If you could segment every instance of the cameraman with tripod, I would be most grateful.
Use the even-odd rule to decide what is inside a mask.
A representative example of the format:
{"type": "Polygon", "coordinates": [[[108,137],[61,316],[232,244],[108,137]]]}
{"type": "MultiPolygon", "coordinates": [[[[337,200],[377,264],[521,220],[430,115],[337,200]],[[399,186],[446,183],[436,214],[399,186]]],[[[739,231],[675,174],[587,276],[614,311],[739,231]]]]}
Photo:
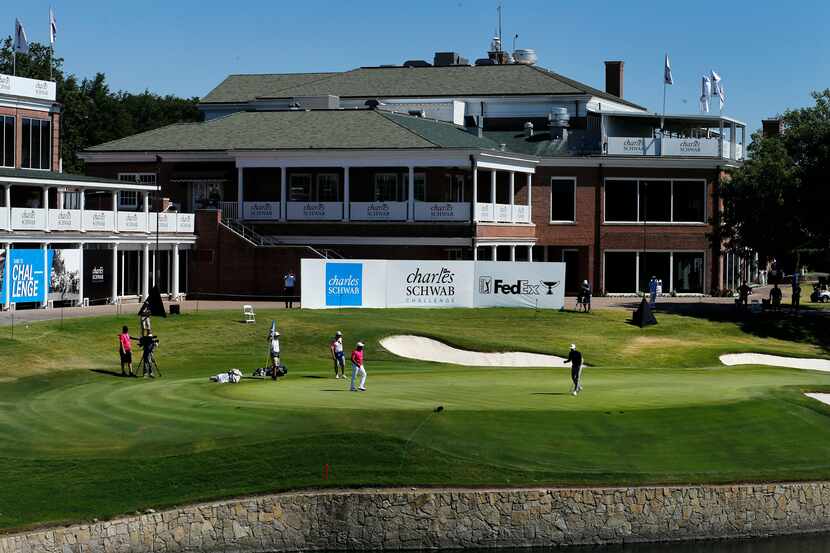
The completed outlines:
{"type": "Polygon", "coordinates": [[[159,343],[159,339],[150,333],[147,334],[139,339],[139,347],[141,347],[143,351],[141,360],[139,366],[142,370],[142,377],[146,377],[149,375],[152,379],[157,376],[161,376],[154,356],[154,352],[159,343]]]}

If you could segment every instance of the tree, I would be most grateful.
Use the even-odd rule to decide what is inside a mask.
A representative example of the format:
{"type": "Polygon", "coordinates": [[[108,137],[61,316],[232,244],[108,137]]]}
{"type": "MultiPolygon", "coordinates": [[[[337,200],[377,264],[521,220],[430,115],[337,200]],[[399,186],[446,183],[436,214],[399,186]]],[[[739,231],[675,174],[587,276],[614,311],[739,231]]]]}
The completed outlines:
{"type": "Polygon", "coordinates": [[[749,248],[767,256],[782,259],[794,255],[796,269],[804,252],[826,254],[830,248],[830,192],[827,187],[830,170],[830,89],[814,93],[815,106],[788,111],[783,115],[784,133],[780,136],[764,136],[756,132],[749,147],[749,157],[742,167],[732,170],[721,183],[721,193],[724,203],[721,233],[729,248],[737,249],[749,248]]]}
{"type": "MultiPolygon", "coordinates": [[[[73,74],[65,75],[63,71],[63,58],[52,58],[52,80],[56,82],[57,100],[63,106],[61,124],[61,153],[64,171],[72,173],[84,173],[84,162],[77,157],[77,153],[88,147],[182,121],[199,121],[198,98],[182,98],[171,95],[161,96],[147,91],[137,94],[122,91],[114,92],[109,89],[104,73],[98,73],[92,78],[79,79],[73,74]]],[[[29,44],[29,55],[17,55],[17,76],[49,81],[50,50],[48,46],[34,42],[29,44]]],[[[11,74],[13,69],[12,38],[6,38],[0,49],[0,73],[11,74]]]]}

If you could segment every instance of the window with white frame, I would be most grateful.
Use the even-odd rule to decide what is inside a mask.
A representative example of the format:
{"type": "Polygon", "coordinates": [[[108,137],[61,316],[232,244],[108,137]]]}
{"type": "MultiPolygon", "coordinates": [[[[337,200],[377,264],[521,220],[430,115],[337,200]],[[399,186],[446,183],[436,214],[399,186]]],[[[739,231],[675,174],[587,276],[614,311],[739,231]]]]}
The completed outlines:
{"type": "Polygon", "coordinates": [[[604,186],[604,221],[612,223],[635,223],[644,222],[667,223],[706,223],[705,213],[707,189],[705,180],[697,179],[606,179],[604,186]]]}
{"type": "Polygon", "coordinates": [[[16,136],[15,127],[15,116],[0,116],[0,166],[7,167],[15,167],[16,136]]]}
{"type": "Polygon", "coordinates": [[[51,166],[51,120],[45,119],[22,118],[21,144],[22,148],[21,164],[21,168],[49,170],[51,166]]]}
{"type": "Polygon", "coordinates": [[[565,178],[553,177],[551,180],[551,222],[575,222],[576,200],[576,178],[565,178]]]}
{"type": "Polygon", "coordinates": [[[289,177],[288,200],[293,201],[306,202],[311,201],[311,190],[312,178],[311,174],[302,173],[298,174],[291,174],[289,177]]]}
{"type": "Polygon", "coordinates": [[[319,173],[316,178],[317,184],[317,197],[313,200],[321,202],[336,202],[340,201],[339,196],[339,175],[335,173],[319,173]]]}
{"type": "MultiPolygon", "coordinates": [[[[135,184],[147,185],[156,187],[157,178],[155,173],[118,173],[118,180],[135,184]]],[[[123,190],[118,193],[118,204],[119,209],[137,209],[139,206],[139,195],[138,191],[132,190],[123,190]]]]}
{"type": "Polygon", "coordinates": [[[404,176],[394,173],[376,173],[374,176],[374,201],[378,202],[389,201],[405,201],[405,191],[406,180],[398,177],[404,176]]]}

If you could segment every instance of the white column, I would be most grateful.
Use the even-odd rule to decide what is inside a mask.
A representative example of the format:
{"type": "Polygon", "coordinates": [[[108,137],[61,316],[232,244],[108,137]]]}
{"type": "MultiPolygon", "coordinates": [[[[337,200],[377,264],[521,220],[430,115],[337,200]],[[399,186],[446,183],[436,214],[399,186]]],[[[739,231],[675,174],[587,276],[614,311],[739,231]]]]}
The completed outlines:
{"type": "Polygon", "coordinates": [[[510,261],[516,261],[516,245],[510,245],[510,261]]]}
{"type": "Polygon", "coordinates": [[[85,208],[85,192],[83,188],[78,190],[79,196],[80,220],[80,228],[81,232],[85,232],[84,216],[85,208]]]}
{"type": "Polygon", "coordinates": [[[733,121],[730,124],[730,159],[736,159],[736,150],[737,132],[736,125],[733,121]]]}
{"type": "Polygon", "coordinates": [[[150,257],[149,252],[149,243],[145,243],[143,246],[142,259],[142,285],[141,294],[143,299],[147,298],[149,294],[149,277],[150,273],[149,260],[150,257]]]}
{"type": "Polygon", "coordinates": [[[116,191],[112,193],[112,202],[113,206],[112,208],[113,214],[114,228],[114,232],[119,232],[118,225],[118,195],[120,194],[116,191]]]}
{"type": "Polygon", "coordinates": [[[492,261],[496,261],[497,259],[497,245],[492,245],[491,247],[492,257],[492,261]]]}
{"type": "Polygon", "coordinates": [[[238,181],[237,202],[238,218],[242,219],[244,214],[243,208],[244,188],[244,175],[243,168],[239,166],[238,171],[238,181]]]}
{"type": "MultiPolygon", "coordinates": [[[[5,207],[7,211],[7,230],[10,231],[12,230],[12,224],[11,201],[11,191],[10,193],[11,185],[7,183],[4,187],[5,191],[5,207]]],[[[4,282],[8,282],[8,278],[7,280],[4,282]]]]}
{"type": "Polygon", "coordinates": [[[147,225],[145,231],[148,235],[150,232],[150,222],[149,218],[150,204],[149,200],[150,194],[149,192],[144,192],[143,203],[144,212],[145,216],[146,224],[147,225]]]}
{"type": "Polygon", "coordinates": [[[118,243],[114,243],[112,251],[112,283],[111,300],[113,304],[117,304],[119,295],[118,292],[118,285],[119,281],[118,274],[118,266],[119,250],[118,243]]]}
{"type": "Polygon", "coordinates": [[[280,168],[281,175],[280,178],[281,187],[280,185],[280,220],[285,221],[287,218],[287,201],[288,197],[287,193],[288,187],[286,166],[285,168],[284,166],[280,168]]]}
{"type": "Polygon", "coordinates": [[[10,281],[10,267],[11,249],[12,243],[5,243],[4,245],[6,256],[6,261],[4,264],[4,278],[3,282],[8,283],[4,286],[5,290],[3,301],[4,308],[8,310],[10,306],[10,290],[11,286],[8,284],[10,281]]]}
{"type": "Polygon", "coordinates": [[[83,307],[84,293],[84,281],[83,277],[84,271],[84,245],[80,243],[79,254],[79,264],[81,276],[79,280],[79,296],[78,305],[83,307]]]}
{"type": "Polygon", "coordinates": [[[43,206],[45,217],[45,226],[44,228],[45,232],[50,232],[49,202],[49,191],[50,187],[44,185],[43,190],[43,206]]]}
{"type": "Polygon", "coordinates": [[[120,281],[120,291],[119,296],[124,295],[124,283],[126,268],[124,261],[125,256],[125,252],[119,252],[120,260],[121,268],[122,268],[119,281],[120,281]]]}
{"type": "Polygon", "coordinates": [[[473,222],[478,222],[478,209],[477,211],[478,193],[477,189],[478,187],[478,173],[477,168],[475,165],[472,170],[472,185],[473,189],[472,196],[472,218],[473,222]]]}
{"type": "Polygon", "coordinates": [[[533,262],[533,245],[529,245],[528,248],[528,262],[533,262]]]}
{"type": "Polygon", "coordinates": [[[719,117],[719,135],[718,139],[719,141],[718,145],[719,149],[719,156],[723,158],[723,132],[724,128],[723,123],[723,119],[719,117]]]}
{"type": "Polygon", "coordinates": [[[510,218],[511,222],[515,223],[514,209],[515,198],[514,200],[515,192],[515,172],[510,170],[509,175],[509,196],[510,214],[510,218]]]}
{"type": "Polygon", "coordinates": [[[157,286],[156,276],[156,272],[157,266],[156,268],[157,255],[157,251],[154,247],[154,249],[151,256],[150,254],[150,260],[151,282],[152,286],[157,286]]]}
{"type": "Polygon", "coordinates": [[[411,166],[407,169],[409,170],[408,177],[409,175],[407,214],[408,212],[407,220],[411,222],[414,221],[414,209],[415,205],[414,184],[414,168],[415,167],[411,166]]]}
{"type": "Polygon", "coordinates": [[[495,169],[491,171],[491,199],[492,219],[495,223],[497,221],[496,206],[497,177],[497,173],[495,169]]]}
{"type": "Polygon", "coordinates": [[[344,167],[344,186],[343,209],[343,220],[347,222],[350,221],[350,167],[344,167]]]}
{"type": "Polygon", "coordinates": [[[640,292],[640,280],[639,276],[640,270],[640,252],[637,252],[635,258],[635,292],[640,292]]]}
{"type": "Polygon", "coordinates": [[[43,243],[42,246],[43,262],[43,266],[45,269],[44,282],[44,286],[42,291],[43,297],[40,305],[44,308],[48,308],[48,284],[50,276],[51,267],[47,264],[48,258],[48,243],[43,243]]]}
{"type": "Polygon", "coordinates": [[[527,184],[527,196],[528,214],[528,218],[527,223],[533,223],[532,214],[532,174],[528,172],[526,176],[527,184]]]}
{"type": "Polygon", "coordinates": [[[668,289],[670,293],[674,291],[673,280],[673,252],[670,252],[669,265],[669,284],[668,289]]]}
{"type": "Polygon", "coordinates": [[[478,259],[478,255],[477,250],[478,252],[478,247],[476,243],[473,243],[473,261],[477,261],[478,259]]]}
{"type": "Polygon", "coordinates": [[[57,209],[62,210],[64,209],[64,197],[65,193],[63,189],[58,189],[57,192],[57,209]]]}
{"type": "Polygon", "coordinates": [[[179,296],[179,244],[174,242],[172,252],[172,276],[171,291],[174,300],[177,300],[179,296]]]}

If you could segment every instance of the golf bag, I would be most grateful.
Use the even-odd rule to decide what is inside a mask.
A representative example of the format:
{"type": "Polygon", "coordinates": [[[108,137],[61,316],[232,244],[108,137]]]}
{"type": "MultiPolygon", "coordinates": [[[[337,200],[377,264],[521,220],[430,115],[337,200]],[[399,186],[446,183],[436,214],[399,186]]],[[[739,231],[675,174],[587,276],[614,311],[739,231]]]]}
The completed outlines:
{"type": "MultiPolygon", "coordinates": [[[[274,370],[270,367],[263,367],[255,370],[252,376],[263,377],[274,377],[274,370]]],[[[284,364],[280,364],[276,371],[276,377],[283,377],[287,375],[288,369],[284,364]]]]}

